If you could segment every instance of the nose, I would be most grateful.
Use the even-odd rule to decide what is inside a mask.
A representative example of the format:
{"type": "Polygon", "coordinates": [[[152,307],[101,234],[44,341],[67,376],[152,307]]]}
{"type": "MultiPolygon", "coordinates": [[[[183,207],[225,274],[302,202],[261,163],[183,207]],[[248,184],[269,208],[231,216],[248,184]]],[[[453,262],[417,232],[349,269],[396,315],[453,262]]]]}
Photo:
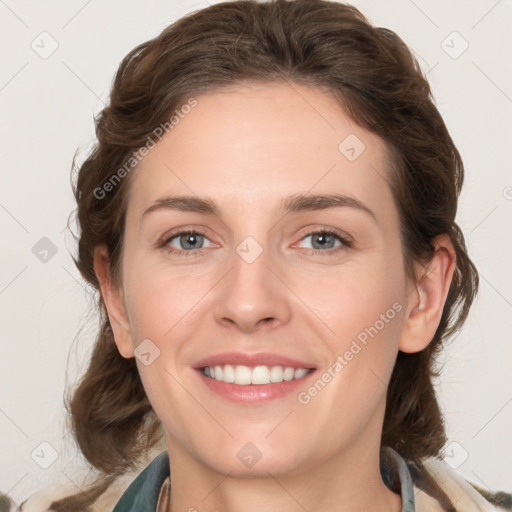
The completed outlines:
{"type": "Polygon", "coordinates": [[[288,295],[290,291],[283,282],[285,280],[279,271],[277,264],[272,262],[268,251],[264,250],[255,261],[250,262],[234,250],[232,268],[219,284],[215,307],[215,319],[226,326],[235,326],[241,331],[249,333],[261,328],[275,328],[288,322],[291,316],[290,301],[288,295]]]}

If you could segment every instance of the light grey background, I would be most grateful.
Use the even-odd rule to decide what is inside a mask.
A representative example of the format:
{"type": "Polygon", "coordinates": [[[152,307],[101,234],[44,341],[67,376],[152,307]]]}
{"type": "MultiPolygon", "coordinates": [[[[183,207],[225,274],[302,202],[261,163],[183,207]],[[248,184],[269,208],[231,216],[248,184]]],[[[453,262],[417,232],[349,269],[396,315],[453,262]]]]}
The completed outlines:
{"type": "MultiPolygon", "coordinates": [[[[0,224],[2,237],[0,287],[1,329],[0,444],[1,450],[0,489],[20,501],[32,493],[69,480],[86,467],[67,433],[62,399],[66,383],[72,383],[85,368],[96,324],[93,319],[75,344],[75,336],[93,302],[70,257],[75,245],[66,228],[67,217],[74,208],[70,184],[71,161],[76,148],[86,151],[94,137],[93,116],[101,110],[119,62],[132,47],[158,34],[164,27],[188,11],[206,7],[206,3],[179,1],[32,1],[0,0],[1,66],[0,70],[1,140],[0,224]],[[56,246],[57,253],[43,262],[31,250],[45,236],[56,246]],[[47,56],[55,43],[59,48],[47,56]]],[[[512,490],[512,444],[509,436],[512,429],[512,343],[510,339],[512,311],[512,229],[512,175],[510,171],[512,120],[512,45],[511,26],[512,4],[510,0],[437,1],[417,0],[362,0],[354,2],[373,23],[395,30],[414,49],[433,87],[436,102],[465,161],[466,179],[458,216],[471,256],[481,272],[481,290],[465,327],[443,356],[444,370],[438,387],[451,443],[447,450],[447,461],[467,478],[485,488],[512,490]]]]}

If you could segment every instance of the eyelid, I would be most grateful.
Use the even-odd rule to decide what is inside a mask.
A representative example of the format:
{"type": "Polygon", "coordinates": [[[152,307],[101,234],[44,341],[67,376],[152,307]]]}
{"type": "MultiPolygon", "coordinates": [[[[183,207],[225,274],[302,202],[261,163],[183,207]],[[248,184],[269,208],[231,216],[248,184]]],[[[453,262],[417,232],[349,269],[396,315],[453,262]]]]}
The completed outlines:
{"type": "Polygon", "coordinates": [[[298,242],[302,241],[309,236],[317,234],[324,234],[333,235],[339,239],[341,246],[334,248],[327,249],[323,250],[319,249],[305,249],[313,254],[323,253],[327,254],[331,254],[340,250],[349,248],[353,247],[354,242],[352,238],[346,233],[335,228],[329,227],[320,227],[318,228],[314,228],[309,231],[301,236],[298,242]]]}
{"type": "MultiPolygon", "coordinates": [[[[199,255],[210,247],[187,250],[173,248],[169,248],[168,245],[171,240],[177,237],[188,234],[198,234],[206,238],[211,241],[208,236],[206,230],[200,227],[181,227],[164,234],[155,244],[157,249],[165,249],[168,253],[191,255],[199,255]]],[[[304,249],[306,253],[315,255],[318,254],[332,254],[353,247],[353,239],[346,233],[331,227],[319,227],[311,229],[300,237],[298,241],[292,247],[301,242],[310,235],[321,234],[334,235],[340,241],[341,245],[337,247],[326,249],[304,249]]]]}
{"type": "MultiPolygon", "coordinates": [[[[184,226],[167,232],[159,238],[155,245],[157,249],[158,248],[165,248],[170,241],[175,238],[187,234],[198,234],[210,240],[207,234],[206,230],[200,227],[188,227],[184,226]]],[[[193,251],[187,251],[181,250],[181,251],[186,252],[196,252],[202,249],[198,249],[193,251]]],[[[175,249],[175,251],[180,251],[179,249],[175,249]]]]}

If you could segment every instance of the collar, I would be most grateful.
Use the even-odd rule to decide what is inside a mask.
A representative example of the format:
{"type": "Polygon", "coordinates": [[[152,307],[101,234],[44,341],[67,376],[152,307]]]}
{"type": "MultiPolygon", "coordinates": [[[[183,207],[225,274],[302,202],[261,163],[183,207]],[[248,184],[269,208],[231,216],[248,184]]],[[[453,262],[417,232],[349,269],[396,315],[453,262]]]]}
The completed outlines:
{"type": "MultiPolygon", "coordinates": [[[[168,453],[164,451],[157,456],[136,478],[125,491],[116,505],[112,512],[136,512],[142,510],[156,512],[161,490],[164,483],[170,475],[170,469],[168,453]]],[[[405,462],[397,452],[390,448],[384,448],[388,456],[385,462],[381,457],[381,474],[386,485],[391,488],[399,486],[402,499],[402,507],[401,512],[415,512],[413,481],[405,462]]]]}
{"type": "Polygon", "coordinates": [[[150,512],[156,511],[160,490],[166,478],[170,476],[170,469],[168,453],[164,451],[157,456],[136,478],[125,491],[116,505],[112,512],[137,512],[142,510],[150,512]]]}

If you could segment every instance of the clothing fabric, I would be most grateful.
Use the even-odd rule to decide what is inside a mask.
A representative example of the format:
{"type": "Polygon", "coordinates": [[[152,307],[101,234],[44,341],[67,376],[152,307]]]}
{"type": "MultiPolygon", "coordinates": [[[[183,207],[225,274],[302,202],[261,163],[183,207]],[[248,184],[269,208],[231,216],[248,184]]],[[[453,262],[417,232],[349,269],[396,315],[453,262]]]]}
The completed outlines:
{"type": "MultiPolygon", "coordinates": [[[[431,458],[424,461],[424,468],[454,505],[454,512],[473,512],[512,511],[512,495],[508,493],[493,493],[484,491],[463,479],[460,475],[441,460],[431,458]]],[[[381,474],[384,482],[391,490],[399,490],[402,500],[401,512],[445,512],[449,509],[444,506],[442,497],[439,493],[432,495],[427,492],[431,486],[426,475],[413,471],[415,479],[411,476],[412,465],[408,466],[405,460],[395,451],[390,448],[383,448],[388,456],[381,460],[381,474]]],[[[112,512],[167,512],[170,493],[170,470],[168,454],[166,450],[160,454],[144,469],[123,494],[112,512]]]]}
{"type": "Polygon", "coordinates": [[[169,479],[170,471],[168,452],[164,451],[157,456],[139,475],[126,490],[112,512],[156,512],[162,509],[161,491],[165,481],[169,479]],[[158,503],[160,499],[160,506],[158,503]]]}
{"type": "MultiPolygon", "coordinates": [[[[381,455],[381,473],[384,483],[393,491],[400,494],[402,499],[402,512],[512,512],[512,494],[505,492],[492,492],[484,490],[466,480],[445,462],[436,458],[421,459],[421,467],[404,459],[396,452],[389,448],[383,448],[381,455]],[[447,502],[452,502],[453,508],[448,507],[447,502]]],[[[146,460],[151,461],[142,471],[138,470],[119,477],[85,512],[91,512],[99,510],[103,512],[167,512],[170,498],[170,470],[168,452],[162,447],[153,451],[146,460]]],[[[66,496],[76,493],[76,484],[70,483],[56,489],[37,492],[17,507],[7,495],[0,493],[0,512],[52,512],[51,503],[66,496]]]]}

